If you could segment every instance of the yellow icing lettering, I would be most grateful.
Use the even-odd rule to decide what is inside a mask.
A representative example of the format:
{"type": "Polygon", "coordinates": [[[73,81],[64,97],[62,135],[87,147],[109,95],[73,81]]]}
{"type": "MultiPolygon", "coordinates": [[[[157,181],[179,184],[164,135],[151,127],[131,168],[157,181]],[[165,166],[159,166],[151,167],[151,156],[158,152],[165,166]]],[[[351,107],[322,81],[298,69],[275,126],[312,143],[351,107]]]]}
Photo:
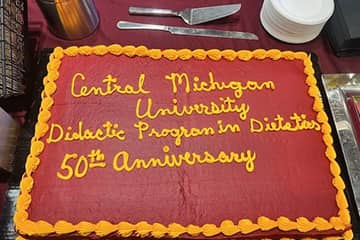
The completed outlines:
{"type": "Polygon", "coordinates": [[[119,128],[119,124],[115,123],[111,123],[110,121],[105,122],[102,126],[93,130],[89,128],[84,128],[84,121],[79,121],[76,129],[69,125],[65,130],[61,125],[53,123],[51,126],[49,134],[47,141],[49,143],[55,143],[61,141],[61,140],[66,141],[80,141],[93,140],[104,141],[105,139],[109,139],[114,138],[120,141],[124,141],[126,139],[126,135],[125,130],[119,128]]]}
{"type": "Polygon", "coordinates": [[[84,156],[80,156],[75,166],[74,173],[76,174],[74,174],[76,178],[81,178],[85,176],[88,170],[88,162],[86,157],[84,156]],[[81,167],[83,168],[81,171],[81,167]]]}
{"type": "Polygon", "coordinates": [[[81,73],[77,73],[73,76],[72,81],[71,88],[71,92],[72,96],[77,97],[81,97],[83,93],[81,92],[80,94],[76,94],[75,91],[75,83],[78,79],[79,77],[80,79],[80,80],[84,81],[85,80],[85,76],[81,73]]]}
{"type": "Polygon", "coordinates": [[[170,153],[170,149],[167,145],[162,148],[164,154],[162,158],[155,157],[151,157],[147,159],[136,158],[131,161],[129,153],[125,151],[121,151],[116,154],[113,160],[113,169],[118,172],[125,171],[130,172],[136,169],[144,169],[160,167],[170,167],[170,168],[183,166],[185,164],[191,166],[195,164],[212,164],[217,163],[228,164],[232,163],[245,164],[245,170],[250,173],[253,172],[255,167],[254,162],[256,158],[256,153],[250,150],[245,150],[247,151],[237,153],[233,152],[228,153],[221,151],[217,154],[213,154],[207,151],[200,153],[190,152],[186,152],[182,154],[176,154],[170,153]]]}
{"type": "Polygon", "coordinates": [[[95,168],[106,168],[105,156],[100,149],[92,149],[89,154],[85,155],[78,155],[77,153],[65,154],[64,158],[61,164],[60,168],[63,172],[57,172],[57,177],[63,180],[68,180],[72,178],[72,177],[81,178],[85,177],[90,169],[95,168]],[[72,164],[68,163],[72,160],[72,164]]]}
{"type": "Polygon", "coordinates": [[[247,81],[246,85],[244,87],[243,85],[243,90],[249,90],[253,91],[257,90],[268,89],[274,90],[275,88],[275,84],[271,81],[263,82],[259,84],[258,82],[254,81],[247,81]]]}
{"type": "Polygon", "coordinates": [[[186,93],[195,92],[209,92],[213,91],[220,90],[220,91],[229,89],[233,91],[235,98],[240,98],[243,94],[243,90],[256,91],[260,91],[266,89],[273,90],[275,89],[275,85],[273,81],[258,82],[250,80],[243,83],[238,80],[233,80],[226,82],[220,81],[216,81],[213,73],[209,71],[207,81],[201,81],[199,76],[194,76],[192,82],[187,73],[172,73],[165,76],[165,79],[171,81],[172,85],[172,89],[173,93],[178,93],[178,86],[184,85],[184,90],[186,93]]]}
{"type": "Polygon", "coordinates": [[[243,103],[237,105],[236,100],[229,97],[224,98],[220,97],[220,103],[212,101],[208,104],[198,103],[198,104],[178,106],[178,103],[176,99],[173,99],[171,107],[167,108],[156,108],[153,106],[153,102],[152,98],[148,98],[146,102],[139,98],[136,105],[136,115],[138,119],[145,119],[143,118],[155,119],[160,116],[175,116],[182,117],[182,116],[195,114],[202,115],[219,115],[225,113],[239,113],[239,119],[244,120],[247,118],[247,114],[250,110],[250,105],[243,103]]]}
{"type": "Polygon", "coordinates": [[[49,135],[46,141],[48,142],[46,143],[55,143],[60,141],[63,137],[63,130],[62,126],[58,124],[52,123],[50,128],[49,135]]]}
{"type": "Polygon", "coordinates": [[[231,157],[229,158],[225,152],[221,151],[219,154],[218,158],[220,163],[226,163],[231,162],[231,157]]]}
{"type": "Polygon", "coordinates": [[[140,140],[144,138],[143,132],[147,131],[149,128],[149,124],[146,124],[148,123],[142,121],[138,121],[138,122],[134,124],[134,127],[138,129],[138,139],[140,139],[140,140]]]}
{"type": "Polygon", "coordinates": [[[85,85],[81,85],[81,82],[86,82],[86,78],[84,74],[80,73],[75,73],[72,79],[71,86],[71,93],[73,97],[78,98],[83,97],[87,97],[91,95],[96,96],[106,96],[114,94],[114,93],[119,94],[128,94],[130,95],[147,94],[151,92],[144,89],[145,74],[140,74],[138,81],[138,86],[135,87],[131,85],[127,84],[123,87],[117,83],[117,78],[115,78],[110,74],[105,77],[102,81],[104,86],[92,86],[90,87],[85,85]],[[81,89],[78,91],[75,89],[81,89]]]}
{"type": "Polygon", "coordinates": [[[128,171],[128,172],[133,170],[133,168],[130,168],[128,164],[129,158],[129,154],[125,151],[119,151],[115,156],[113,160],[113,168],[114,170],[119,172],[120,171],[124,171],[122,170],[128,171]],[[121,163],[119,166],[119,161],[121,161],[121,163]]]}
{"type": "Polygon", "coordinates": [[[161,129],[151,128],[149,124],[145,122],[141,121],[136,122],[134,126],[138,131],[138,139],[141,139],[140,140],[144,138],[144,134],[149,137],[162,138],[168,137],[169,136],[175,139],[175,145],[177,146],[181,145],[183,137],[187,138],[201,136],[208,136],[216,134],[214,128],[210,127],[198,128],[187,128],[183,126],[181,126],[177,128],[163,128],[161,129]]]}
{"type": "MultiPolygon", "coordinates": [[[[204,153],[204,157],[202,161],[199,162],[201,163],[215,163],[221,159],[217,158],[207,151],[205,152],[204,153]]],[[[219,156],[221,153],[220,151],[219,156]]]]}
{"type": "Polygon", "coordinates": [[[178,73],[171,73],[170,75],[166,75],[165,78],[167,80],[171,81],[172,85],[172,91],[173,93],[177,93],[177,86],[183,84],[184,81],[185,87],[185,92],[188,93],[190,92],[190,82],[187,74],[185,73],[180,74],[178,73]]]}
{"type": "Polygon", "coordinates": [[[183,137],[187,138],[201,136],[205,136],[214,135],[215,133],[214,129],[212,127],[200,128],[202,129],[196,128],[192,128],[188,129],[183,126],[178,127],[180,128],[164,128],[159,131],[153,127],[150,131],[148,135],[149,137],[153,137],[160,138],[170,136],[175,139],[175,145],[177,146],[181,145],[183,137]]]}
{"type": "Polygon", "coordinates": [[[200,155],[195,154],[191,155],[191,153],[187,152],[186,152],[183,154],[178,156],[179,161],[182,162],[187,162],[185,163],[191,166],[195,164],[196,163],[196,159],[198,159],[195,157],[200,157],[200,155]]]}
{"type": "Polygon", "coordinates": [[[287,121],[282,116],[278,114],[271,120],[267,117],[265,117],[261,120],[253,118],[250,119],[250,133],[259,133],[265,131],[265,132],[274,131],[293,131],[310,130],[321,131],[321,125],[315,120],[308,120],[305,114],[301,114],[293,113],[287,121]]]}
{"type": "Polygon", "coordinates": [[[57,177],[63,180],[68,180],[72,178],[73,174],[73,168],[69,165],[66,163],[71,159],[76,159],[78,155],[76,153],[72,154],[65,154],[65,155],[60,168],[68,173],[65,175],[59,172],[57,172],[57,177]]]}
{"type": "Polygon", "coordinates": [[[262,122],[257,120],[253,118],[251,118],[250,121],[250,132],[254,133],[255,131],[255,133],[258,132],[262,132],[263,130],[263,126],[262,122]]]}
{"type": "Polygon", "coordinates": [[[154,167],[158,166],[161,167],[165,167],[166,165],[165,163],[161,162],[161,159],[159,158],[151,157],[153,158],[149,158],[151,159],[149,160],[147,165],[150,167],[154,167]]]}
{"type": "Polygon", "coordinates": [[[243,152],[239,154],[234,154],[234,156],[235,162],[242,163],[240,162],[245,162],[246,164],[246,170],[249,172],[253,172],[255,167],[254,162],[254,161],[256,158],[256,153],[249,150],[248,151],[247,149],[246,154],[243,152]]]}
{"type": "MultiPolygon", "coordinates": [[[[167,153],[171,152],[170,151],[170,148],[168,146],[164,146],[163,149],[164,154],[165,152],[164,159],[165,166],[173,167],[177,167],[181,166],[181,162],[175,157],[167,153]]],[[[155,167],[157,166],[152,166],[155,167]]]]}
{"type": "Polygon", "coordinates": [[[217,122],[218,126],[218,133],[221,134],[228,132],[237,133],[235,132],[240,132],[240,125],[235,123],[236,124],[229,124],[223,125],[223,124],[222,120],[218,120],[217,122]]]}
{"type": "Polygon", "coordinates": [[[100,149],[93,149],[88,155],[89,160],[90,158],[89,164],[89,168],[94,168],[99,167],[103,168],[106,167],[105,159],[105,155],[102,153],[100,149]]]}

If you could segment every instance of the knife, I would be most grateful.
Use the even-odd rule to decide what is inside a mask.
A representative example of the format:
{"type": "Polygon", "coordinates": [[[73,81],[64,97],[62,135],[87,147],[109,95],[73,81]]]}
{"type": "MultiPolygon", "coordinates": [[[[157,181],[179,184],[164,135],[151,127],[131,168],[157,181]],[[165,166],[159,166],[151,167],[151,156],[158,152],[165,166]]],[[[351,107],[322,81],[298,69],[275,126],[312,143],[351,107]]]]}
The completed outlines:
{"type": "Polygon", "coordinates": [[[228,16],[233,14],[239,11],[241,7],[241,4],[229,4],[227,5],[221,5],[208,7],[196,8],[188,8],[181,11],[178,11],[167,9],[149,8],[131,7],[130,6],[128,10],[130,14],[135,15],[146,15],[169,16],[177,16],[182,18],[186,23],[191,25],[198,24],[214,20],[228,16]]]}
{"type": "Polygon", "coordinates": [[[171,34],[184,35],[198,36],[211,37],[230,38],[235,39],[239,39],[258,40],[258,38],[255,34],[247,32],[229,31],[210,29],[189,28],[183,27],[178,27],[162,25],[137,23],[125,21],[120,21],[116,24],[118,29],[129,29],[133,30],[137,29],[150,30],[156,30],[167,31],[171,33],[171,34]]]}

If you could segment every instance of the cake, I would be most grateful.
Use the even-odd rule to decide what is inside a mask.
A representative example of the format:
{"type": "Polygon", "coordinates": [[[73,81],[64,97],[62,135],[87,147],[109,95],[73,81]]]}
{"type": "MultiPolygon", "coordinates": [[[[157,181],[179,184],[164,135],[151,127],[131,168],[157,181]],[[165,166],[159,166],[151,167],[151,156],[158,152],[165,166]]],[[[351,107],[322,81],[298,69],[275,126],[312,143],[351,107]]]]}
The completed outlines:
{"type": "Polygon", "coordinates": [[[334,146],[331,127],[317,85],[311,53],[276,50],[231,50],[149,49],[144,46],[121,46],[116,44],[108,46],[55,48],[48,63],[37,124],[20,186],[21,190],[14,219],[19,239],[119,239],[137,237],[195,239],[248,239],[323,238],[328,237],[352,239],[350,214],[334,146]]]}

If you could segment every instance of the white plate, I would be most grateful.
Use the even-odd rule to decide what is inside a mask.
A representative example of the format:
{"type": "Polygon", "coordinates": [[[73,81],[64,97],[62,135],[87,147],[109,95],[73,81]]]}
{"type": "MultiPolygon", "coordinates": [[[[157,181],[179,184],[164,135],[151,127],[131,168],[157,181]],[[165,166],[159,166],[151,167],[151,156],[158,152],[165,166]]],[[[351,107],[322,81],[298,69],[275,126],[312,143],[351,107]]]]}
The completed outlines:
{"type": "Polygon", "coordinates": [[[297,23],[286,18],[278,12],[276,10],[272,4],[270,0],[265,0],[266,1],[263,3],[267,2],[265,8],[267,11],[268,16],[273,20],[274,24],[275,24],[282,27],[280,28],[284,28],[288,30],[289,32],[301,34],[310,32],[317,31],[317,29],[322,28],[324,23],[313,25],[305,25],[297,23]]]}
{"type": "Polygon", "coordinates": [[[320,24],[326,22],[330,18],[333,13],[334,9],[334,0],[271,0],[272,5],[273,5],[277,12],[286,18],[297,23],[305,25],[315,25],[320,24]]]}
{"type": "Polygon", "coordinates": [[[301,34],[288,32],[286,29],[282,29],[276,26],[269,17],[264,9],[260,12],[260,20],[263,26],[268,33],[274,37],[284,42],[296,44],[308,42],[312,40],[318,36],[321,30],[322,29],[318,29],[317,31],[305,33],[301,34]]]}
{"type": "Polygon", "coordinates": [[[305,0],[301,1],[295,0],[264,0],[260,15],[260,21],[267,32],[274,37],[282,41],[289,43],[304,43],[312,40],[318,36],[329,17],[332,15],[334,6],[333,0],[305,0]],[[324,7],[327,2],[327,8],[324,7]]]}

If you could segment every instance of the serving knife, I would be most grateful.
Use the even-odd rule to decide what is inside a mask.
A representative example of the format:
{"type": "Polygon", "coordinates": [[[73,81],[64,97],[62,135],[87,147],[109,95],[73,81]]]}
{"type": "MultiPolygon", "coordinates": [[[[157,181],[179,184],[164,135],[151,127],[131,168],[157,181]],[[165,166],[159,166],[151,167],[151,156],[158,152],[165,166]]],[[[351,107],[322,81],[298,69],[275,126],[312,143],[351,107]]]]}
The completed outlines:
{"type": "Polygon", "coordinates": [[[255,34],[247,32],[229,31],[210,29],[191,28],[183,27],[178,27],[162,25],[152,24],[147,24],[139,23],[124,21],[120,21],[116,24],[118,29],[127,29],[134,30],[138,29],[149,30],[157,30],[170,32],[171,34],[196,36],[213,37],[226,38],[239,39],[258,40],[258,38],[255,34]]]}
{"type": "Polygon", "coordinates": [[[129,7],[128,12],[133,15],[145,15],[168,16],[175,16],[180,17],[188,24],[193,25],[202,23],[214,20],[228,16],[233,14],[239,11],[241,7],[241,4],[230,4],[226,5],[221,5],[208,7],[196,8],[188,8],[181,11],[177,11],[169,9],[148,8],[136,7],[129,7]]]}

